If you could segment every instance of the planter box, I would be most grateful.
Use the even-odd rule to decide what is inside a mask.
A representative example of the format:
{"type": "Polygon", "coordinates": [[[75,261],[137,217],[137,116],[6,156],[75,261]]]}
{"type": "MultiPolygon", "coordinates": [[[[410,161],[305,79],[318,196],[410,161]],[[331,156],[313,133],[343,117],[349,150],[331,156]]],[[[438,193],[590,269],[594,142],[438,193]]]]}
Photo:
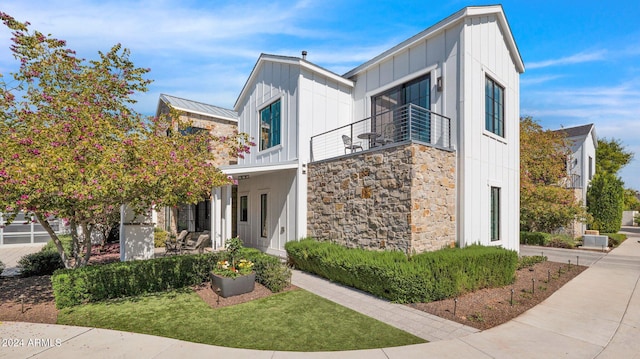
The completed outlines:
{"type": "Polygon", "coordinates": [[[211,284],[213,291],[225,298],[246,293],[253,292],[255,285],[255,273],[250,274],[234,278],[224,277],[211,273],[211,284]]]}

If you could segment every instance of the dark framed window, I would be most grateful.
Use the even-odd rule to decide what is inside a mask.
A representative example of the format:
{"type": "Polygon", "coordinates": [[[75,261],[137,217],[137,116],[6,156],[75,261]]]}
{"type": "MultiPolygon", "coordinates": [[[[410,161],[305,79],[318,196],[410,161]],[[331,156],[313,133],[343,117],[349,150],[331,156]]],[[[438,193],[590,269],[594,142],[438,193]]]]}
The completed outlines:
{"type": "Polygon", "coordinates": [[[264,150],[280,144],[281,142],[281,100],[276,101],[261,110],[260,111],[260,150],[264,150]]]}
{"type": "Polygon", "coordinates": [[[591,180],[593,176],[593,159],[590,155],[588,158],[588,167],[589,165],[588,172],[589,180],[591,180]]]}
{"type": "Polygon", "coordinates": [[[491,202],[490,217],[491,237],[491,241],[496,241],[500,240],[500,228],[501,220],[500,201],[500,187],[491,187],[491,202]]]}
{"type": "Polygon", "coordinates": [[[240,199],[240,221],[243,222],[247,222],[248,220],[248,196],[241,196],[240,199]]]}
{"type": "Polygon", "coordinates": [[[267,194],[261,194],[260,206],[261,210],[261,222],[260,227],[261,233],[261,237],[266,238],[268,237],[267,218],[267,211],[268,205],[267,198],[267,194]]]}
{"type": "Polygon", "coordinates": [[[485,88],[485,129],[501,137],[504,137],[504,88],[502,87],[489,77],[486,77],[485,88]]]}

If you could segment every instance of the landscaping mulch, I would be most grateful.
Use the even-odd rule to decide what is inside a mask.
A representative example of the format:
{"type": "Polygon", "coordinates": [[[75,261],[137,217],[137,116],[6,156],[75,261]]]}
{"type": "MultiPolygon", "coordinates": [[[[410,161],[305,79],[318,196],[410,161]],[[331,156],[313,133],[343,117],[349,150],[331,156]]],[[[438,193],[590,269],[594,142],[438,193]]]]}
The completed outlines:
{"type": "MultiPolygon", "coordinates": [[[[276,294],[261,284],[256,282],[254,291],[247,293],[226,298],[217,295],[211,287],[210,282],[206,282],[202,284],[194,287],[194,289],[199,296],[208,304],[213,308],[219,308],[239,304],[266,297],[276,294]]],[[[290,286],[284,289],[283,291],[297,290],[299,288],[291,284],[290,286]]]]}
{"type": "Polygon", "coordinates": [[[516,271],[516,279],[513,284],[504,287],[483,289],[457,297],[457,304],[455,298],[427,303],[418,303],[408,304],[409,306],[437,316],[482,330],[488,329],[507,322],[540,303],[588,267],[565,264],[546,261],[535,265],[530,268],[526,268],[516,271]],[[513,305],[511,305],[511,292],[513,288],[513,305]],[[548,281],[549,272],[552,280],[548,281]],[[560,268],[561,274],[557,274],[560,268]],[[535,283],[535,291],[532,289],[535,283]]]}

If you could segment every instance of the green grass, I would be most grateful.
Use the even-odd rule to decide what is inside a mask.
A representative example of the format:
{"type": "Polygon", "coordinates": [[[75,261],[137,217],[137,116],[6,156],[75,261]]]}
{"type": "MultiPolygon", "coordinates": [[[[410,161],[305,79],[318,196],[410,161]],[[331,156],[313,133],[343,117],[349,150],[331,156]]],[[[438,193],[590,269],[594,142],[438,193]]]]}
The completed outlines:
{"type": "Polygon", "coordinates": [[[398,346],[421,343],[426,341],[410,334],[303,290],[290,291],[238,305],[213,310],[192,290],[183,290],[113,301],[82,305],[61,310],[58,316],[58,323],[63,324],[104,328],[148,334],[213,345],[242,348],[287,351],[328,351],[351,350],[398,346]]]}

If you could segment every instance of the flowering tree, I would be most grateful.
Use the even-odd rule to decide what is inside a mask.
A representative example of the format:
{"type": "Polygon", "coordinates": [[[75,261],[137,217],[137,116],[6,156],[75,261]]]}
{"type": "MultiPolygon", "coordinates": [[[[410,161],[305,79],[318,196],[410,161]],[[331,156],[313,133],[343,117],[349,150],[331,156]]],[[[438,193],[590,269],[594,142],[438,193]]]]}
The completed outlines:
{"type": "Polygon", "coordinates": [[[79,267],[88,263],[91,247],[91,234],[95,227],[108,222],[110,216],[124,203],[141,212],[154,206],[173,206],[179,203],[194,203],[210,196],[212,188],[230,183],[230,179],[212,164],[216,155],[210,151],[214,142],[221,142],[234,157],[249,151],[249,143],[244,133],[219,139],[207,131],[187,136],[166,136],[169,128],[190,125],[179,122],[177,113],[157,118],[145,118],[131,109],[133,93],[146,91],[150,81],[142,77],[150,70],[135,67],[129,59],[129,51],[118,44],[105,53],[100,52],[97,60],[88,61],[78,58],[72,50],[66,48],[65,42],[29,29],[29,23],[22,23],[0,11],[0,19],[13,33],[11,51],[20,63],[19,72],[10,74],[11,80],[0,73],[0,209],[11,221],[20,210],[36,214],[38,220],[49,233],[67,267],[79,267]],[[73,252],[70,257],[65,254],[60,241],[46,220],[51,215],[69,220],[73,241],[73,252]]]}
{"type": "Polygon", "coordinates": [[[575,197],[573,191],[560,185],[567,178],[566,161],[571,152],[566,139],[558,132],[543,129],[532,117],[525,117],[520,119],[520,181],[521,185],[520,198],[520,224],[521,230],[551,232],[561,227],[566,226],[574,220],[587,221],[587,215],[582,205],[575,197]]]}

